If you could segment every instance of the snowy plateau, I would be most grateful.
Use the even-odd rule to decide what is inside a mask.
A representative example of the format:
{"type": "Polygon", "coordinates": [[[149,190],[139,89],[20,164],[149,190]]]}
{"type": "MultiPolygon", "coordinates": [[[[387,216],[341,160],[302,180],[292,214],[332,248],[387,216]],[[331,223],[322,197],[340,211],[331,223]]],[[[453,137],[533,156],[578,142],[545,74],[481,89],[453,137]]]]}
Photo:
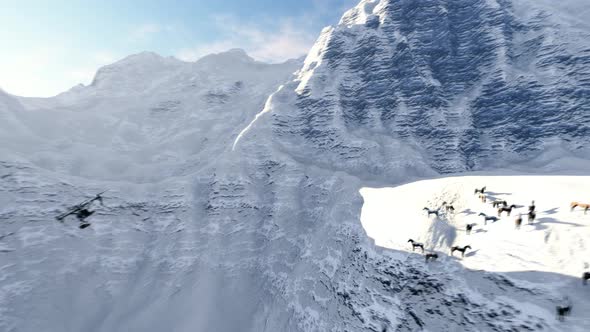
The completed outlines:
{"type": "Polygon", "coordinates": [[[253,60],[241,49],[210,55],[191,63],[144,52],[99,69],[93,82],[50,98],[24,98],[0,91],[0,331],[130,331],[433,331],[590,331],[590,286],[582,285],[581,273],[590,270],[590,214],[569,208],[570,201],[590,202],[590,3],[584,0],[364,0],[344,14],[338,25],[324,29],[305,59],[270,65],[253,60]],[[54,217],[71,205],[106,189],[104,207],[98,207],[90,228],[79,230],[73,217],[60,224],[54,217]],[[516,205],[513,212],[485,225],[479,213],[497,215],[490,203],[497,198],[516,205]],[[537,210],[536,220],[516,230],[514,221],[534,199],[537,210]],[[439,259],[429,262],[406,241],[411,238],[424,244],[427,253],[437,252],[439,259]],[[456,211],[428,217],[423,207],[438,209],[444,201],[452,203],[456,211]],[[572,304],[572,313],[562,322],[557,319],[556,306],[572,304]],[[481,203],[473,189],[487,186],[489,202],[481,203]],[[471,245],[464,257],[449,250],[454,245],[471,245]],[[470,235],[464,231],[467,223],[476,223],[470,235]]]}

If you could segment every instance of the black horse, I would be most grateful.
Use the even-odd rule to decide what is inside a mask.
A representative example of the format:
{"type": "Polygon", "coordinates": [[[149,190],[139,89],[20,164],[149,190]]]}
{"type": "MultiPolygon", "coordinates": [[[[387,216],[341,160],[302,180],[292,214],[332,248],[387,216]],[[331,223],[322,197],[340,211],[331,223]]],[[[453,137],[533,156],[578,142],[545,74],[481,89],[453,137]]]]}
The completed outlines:
{"type": "Polygon", "coordinates": [[[583,284],[586,285],[588,280],[590,280],[590,272],[584,272],[582,276],[583,284]]]}
{"type": "Polygon", "coordinates": [[[446,212],[449,212],[454,213],[455,209],[453,205],[449,204],[446,201],[442,203],[442,205],[445,209],[446,212]]]}
{"type": "Polygon", "coordinates": [[[439,217],[439,211],[437,210],[430,210],[429,208],[425,207],[424,206],[423,210],[427,211],[429,217],[432,214],[436,215],[436,217],[439,217]]]}
{"type": "Polygon", "coordinates": [[[481,189],[477,189],[477,187],[474,191],[474,195],[479,193],[484,194],[486,189],[486,186],[482,187],[481,189]]]}
{"type": "Polygon", "coordinates": [[[457,246],[453,246],[451,249],[451,255],[453,256],[454,251],[458,251],[462,253],[462,256],[463,258],[467,249],[472,249],[470,245],[466,245],[468,246],[461,247],[457,246]]]}
{"type": "Polygon", "coordinates": [[[425,260],[427,264],[430,260],[434,260],[433,261],[437,259],[438,259],[438,254],[434,253],[430,253],[425,255],[425,260]]]}
{"type": "Polygon", "coordinates": [[[516,204],[515,206],[514,204],[507,207],[500,207],[498,210],[498,217],[500,217],[502,213],[503,212],[507,212],[507,214],[509,217],[511,213],[514,208],[516,208],[516,204]]]}
{"type": "Polygon", "coordinates": [[[483,216],[484,218],[484,225],[487,225],[487,221],[497,222],[498,218],[494,216],[488,216],[484,213],[480,213],[479,216],[483,216]]]}
{"type": "Polygon", "coordinates": [[[492,201],[492,206],[495,208],[500,206],[501,205],[505,207],[508,206],[507,202],[504,200],[497,200],[493,202],[492,201]]]}
{"type": "Polygon", "coordinates": [[[466,233],[468,236],[471,232],[473,228],[476,224],[477,223],[470,223],[472,224],[467,224],[466,227],[466,233]]]}
{"type": "Polygon", "coordinates": [[[527,215],[528,215],[528,223],[531,224],[532,224],[536,217],[536,213],[533,211],[529,211],[527,215]]]}
{"type": "Polygon", "coordinates": [[[533,200],[531,204],[528,208],[529,212],[534,212],[536,207],[535,205],[535,201],[533,200]]]}
{"type": "Polygon", "coordinates": [[[566,315],[567,317],[571,312],[572,307],[571,304],[569,305],[564,307],[560,306],[557,306],[556,309],[557,314],[559,322],[560,321],[564,321],[566,315]]]}
{"type": "Polygon", "coordinates": [[[409,239],[408,242],[412,244],[412,250],[414,251],[416,247],[421,248],[422,253],[424,253],[424,245],[421,243],[419,243],[411,239],[409,239]]]}

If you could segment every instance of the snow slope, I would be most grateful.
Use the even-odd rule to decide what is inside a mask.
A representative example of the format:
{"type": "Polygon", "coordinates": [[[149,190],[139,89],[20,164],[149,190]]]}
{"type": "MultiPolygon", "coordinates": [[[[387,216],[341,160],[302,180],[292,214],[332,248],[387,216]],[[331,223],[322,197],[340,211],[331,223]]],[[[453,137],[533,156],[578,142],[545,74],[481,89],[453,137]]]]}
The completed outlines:
{"type": "Polygon", "coordinates": [[[421,181],[393,188],[372,189],[367,187],[360,190],[364,200],[361,220],[369,236],[374,239],[376,244],[388,248],[402,250],[408,248],[408,237],[424,243],[427,249],[448,253],[451,245],[473,245],[475,252],[472,259],[462,261],[466,267],[491,271],[524,271],[531,270],[558,273],[577,277],[590,268],[589,251],[586,242],[590,237],[590,214],[585,215],[581,208],[571,213],[570,202],[587,202],[587,191],[590,184],[590,178],[581,176],[465,176],[421,181]],[[505,211],[497,222],[489,222],[486,226],[480,213],[497,217],[497,209],[490,204],[495,200],[504,200],[518,206],[509,217],[505,211]],[[427,217],[423,207],[438,208],[445,202],[452,202],[457,212],[445,214],[438,219],[433,216],[427,217]],[[473,193],[473,189],[487,184],[488,202],[483,204],[473,193]],[[538,213],[532,225],[527,224],[527,211],[533,199],[538,213]],[[524,221],[520,230],[515,230],[515,220],[522,212],[524,221]],[[465,224],[478,223],[470,236],[465,233],[465,224]]]}
{"type": "MultiPolygon", "coordinates": [[[[588,297],[590,289],[582,286],[581,275],[590,269],[590,249],[587,242],[590,237],[590,214],[585,214],[580,210],[570,211],[570,202],[575,201],[584,201],[590,181],[590,177],[576,176],[464,176],[421,181],[392,188],[362,188],[361,193],[365,202],[362,209],[361,220],[369,236],[374,239],[377,245],[391,249],[410,251],[409,238],[425,244],[426,252],[437,252],[442,258],[430,265],[429,270],[452,271],[459,278],[465,278],[466,270],[451,266],[450,261],[458,260],[466,269],[498,272],[512,282],[527,288],[543,289],[547,297],[535,304],[550,316],[556,305],[561,305],[565,296],[569,298],[574,308],[571,320],[566,325],[553,327],[559,330],[584,331],[590,329],[590,322],[587,313],[590,308],[588,297]],[[509,218],[504,211],[498,221],[485,223],[479,213],[497,217],[497,209],[492,207],[493,200],[504,200],[517,206],[509,218]],[[422,207],[440,208],[443,202],[451,202],[455,209],[455,213],[441,213],[440,219],[434,216],[428,217],[422,207]],[[463,259],[448,256],[453,245],[473,247],[463,259]],[[473,193],[474,189],[487,185],[488,200],[485,204],[473,193]],[[528,207],[534,199],[537,213],[536,220],[530,225],[527,221],[528,207]],[[515,229],[515,220],[520,213],[524,214],[521,229],[515,229]],[[465,224],[477,223],[469,236],[465,230],[465,224]],[[562,275],[555,279],[549,275],[562,275]]],[[[471,280],[467,279],[466,283],[475,289],[478,285],[469,284],[471,280]]]]}
{"type": "MultiPolygon", "coordinates": [[[[231,144],[241,129],[251,121],[278,84],[288,79],[299,66],[298,60],[274,65],[256,62],[239,49],[208,56],[194,63],[187,63],[149,53],[134,55],[99,70],[92,85],[80,86],[53,98],[19,98],[0,91],[0,267],[0,331],[144,331],[150,328],[157,332],[171,327],[176,330],[208,330],[207,311],[215,307],[205,293],[214,294],[221,280],[205,261],[209,260],[202,251],[208,247],[206,235],[196,235],[203,225],[201,206],[193,202],[197,194],[194,182],[203,179],[209,180],[215,173],[208,165],[222,166],[232,160],[223,152],[231,150],[231,144]],[[107,188],[105,203],[92,218],[92,228],[80,233],[73,218],[63,225],[56,222],[54,216],[73,204],[107,188]],[[204,299],[200,308],[189,291],[192,284],[204,299]],[[188,307],[202,312],[200,316],[185,314],[188,307]],[[198,283],[191,281],[193,274],[202,277],[198,283]]],[[[233,316],[241,323],[250,316],[248,311],[233,316]]],[[[226,307],[231,301],[219,300],[219,307],[226,307]]]]}

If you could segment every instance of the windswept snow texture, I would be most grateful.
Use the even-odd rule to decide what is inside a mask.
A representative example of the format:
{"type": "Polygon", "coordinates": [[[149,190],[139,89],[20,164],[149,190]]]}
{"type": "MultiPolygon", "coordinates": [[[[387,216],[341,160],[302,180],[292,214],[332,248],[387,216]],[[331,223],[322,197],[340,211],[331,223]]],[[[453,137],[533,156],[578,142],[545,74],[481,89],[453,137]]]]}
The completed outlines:
{"type": "MultiPolygon", "coordinates": [[[[451,172],[501,168],[540,173],[588,172],[590,53],[585,2],[514,1],[366,0],[344,15],[339,25],[324,30],[301,67],[296,61],[274,66],[258,63],[236,50],[190,64],[142,53],[100,70],[93,84],[49,99],[16,98],[0,93],[1,139],[1,153],[0,238],[0,331],[477,331],[561,330],[564,325],[576,329],[586,323],[557,323],[551,307],[554,298],[536,283],[518,281],[522,272],[472,270],[451,259],[443,259],[445,269],[425,266],[422,256],[376,246],[361,226],[362,188],[390,186],[451,172]],[[78,202],[82,191],[89,194],[110,188],[105,204],[92,218],[93,225],[81,232],[72,220],[61,226],[52,217],[64,206],[78,202]]],[[[575,285],[580,278],[563,272],[531,272],[524,280],[546,277],[549,283],[575,285]]],[[[434,229],[440,235],[449,228],[434,229]]]]}

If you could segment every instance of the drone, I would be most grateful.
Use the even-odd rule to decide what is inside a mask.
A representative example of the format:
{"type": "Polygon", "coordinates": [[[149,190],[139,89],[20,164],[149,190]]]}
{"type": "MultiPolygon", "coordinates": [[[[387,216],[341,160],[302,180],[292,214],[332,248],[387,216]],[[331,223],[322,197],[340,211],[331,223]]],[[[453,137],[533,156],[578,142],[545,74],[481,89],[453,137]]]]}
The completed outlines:
{"type": "Polygon", "coordinates": [[[84,229],[92,225],[85,220],[97,211],[90,210],[91,205],[96,201],[100,202],[104,207],[102,194],[103,194],[107,191],[105,190],[94,197],[71,207],[65,212],[55,217],[59,221],[63,223],[65,218],[71,215],[75,215],[80,223],[79,228],[84,229]]]}

